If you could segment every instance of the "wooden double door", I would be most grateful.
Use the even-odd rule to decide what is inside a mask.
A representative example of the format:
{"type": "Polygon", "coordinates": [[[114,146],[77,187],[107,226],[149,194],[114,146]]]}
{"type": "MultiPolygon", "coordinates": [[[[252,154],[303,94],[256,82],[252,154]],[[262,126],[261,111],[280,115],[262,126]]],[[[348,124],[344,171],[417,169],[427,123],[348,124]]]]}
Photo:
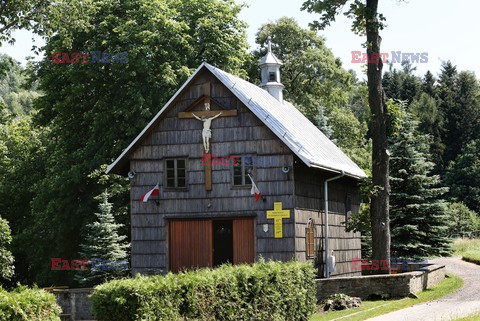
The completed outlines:
{"type": "Polygon", "coordinates": [[[169,261],[170,271],[175,272],[187,269],[206,267],[214,267],[226,263],[238,264],[254,262],[254,218],[236,218],[234,219],[178,220],[173,220],[169,222],[169,261]]]}

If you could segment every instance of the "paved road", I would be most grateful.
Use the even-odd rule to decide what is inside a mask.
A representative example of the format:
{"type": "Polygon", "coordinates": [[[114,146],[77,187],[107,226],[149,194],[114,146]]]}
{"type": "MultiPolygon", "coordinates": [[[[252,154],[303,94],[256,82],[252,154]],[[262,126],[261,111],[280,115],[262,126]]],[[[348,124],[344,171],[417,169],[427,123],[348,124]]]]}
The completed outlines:
{"type": "Polygon", "coordinates": [[[441,299],[425,303],[420,304],[377,317],[369,319],[371,321],[445,321],[480,313],[480,266],[470,263],[462,261],[460,257],[453,257],[449,258],[443,258],[431,260],[431,262],[444,265],[446,266],[447,271],[462,278],[465,284],[463,288],[441,299]]]}

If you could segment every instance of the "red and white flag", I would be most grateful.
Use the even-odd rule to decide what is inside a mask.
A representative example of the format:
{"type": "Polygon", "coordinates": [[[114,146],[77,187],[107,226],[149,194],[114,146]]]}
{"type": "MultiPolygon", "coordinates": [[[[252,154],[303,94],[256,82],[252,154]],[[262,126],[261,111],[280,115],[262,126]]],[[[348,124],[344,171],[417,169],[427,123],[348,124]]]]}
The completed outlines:
{"type": "Polygon", "coordinates": [[[248,175],[252,183],[251,194],[252,195],[254,195],[256,203],[259,199],[260,199],[262,195],[260,191],[256,185],[254,181],[250,175],[248,175]]]}
{"type": "Polygon", "coordinates": [[[159,196],[159,185],[157,182],[157,185],[151,190],[145,194],[140,197],[140,201],[145,202],[147,202],[150,197],[153,196],[159,196]]]}

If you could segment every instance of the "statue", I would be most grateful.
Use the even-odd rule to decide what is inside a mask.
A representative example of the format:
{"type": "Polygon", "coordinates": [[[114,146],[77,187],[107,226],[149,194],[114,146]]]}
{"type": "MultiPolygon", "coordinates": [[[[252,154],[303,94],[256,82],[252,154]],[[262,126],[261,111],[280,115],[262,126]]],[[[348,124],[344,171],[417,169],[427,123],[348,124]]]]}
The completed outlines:
{"type": "Polygon", "coordinates": [[[207,155],[209,152],[209,144],[211,136],[211,128],[210,130],[212,120],[218,117],[223,113],[221,112],[218,114],[210,118],[206,118],[205,116],[199,117],[192,113],[193,117],[203,122],[203,126],[202,135],[205,152],[207,155]]]}

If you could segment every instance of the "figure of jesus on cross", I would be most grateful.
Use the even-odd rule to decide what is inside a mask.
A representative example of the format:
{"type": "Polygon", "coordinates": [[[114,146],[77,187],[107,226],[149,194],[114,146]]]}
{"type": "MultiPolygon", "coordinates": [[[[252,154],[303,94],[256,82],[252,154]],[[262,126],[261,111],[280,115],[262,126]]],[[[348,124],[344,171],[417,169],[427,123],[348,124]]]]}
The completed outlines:
{"type": "MultiPolygon", "coordinates": [[[[199,97],[183,112],[179,112],[178,117],[182,119],[189,119],[194,118],[203,122],[202,136],[205,153],[211,160],[210,149],[210,142],[212,135],[211,125],[213,119],[220,117],[237,117],[237,109],[229,109],[223,108],[223,110],[211,110],[211,103],[213,99],[210,97],[211,89],[211,84],[207,82],[204,86],[205,91],[205,95],[199,97]],[[204,103],[204,110],[197,111],[193,112],[192,109],[196,107],[200,103],[204,103]]],[[[212,167],[210,163],[209,165],[204,166],[205,176],[205,191],[212,191],[212,167]]],[[[223,107],[220,103],[216,102],[216,105],[223,107]]]]}
{"type": "Polygon", "coordinates": [[[203,122],[203,126],[202,135],[205,152],[207,155],[209,152],[209,147],[211,136],[211,128],[210,130],[212,120],[222,115],[222,111],[220,113],[212,117],[208,118],[204,116],[199,117],[192,113],[193,117],[203,122]]]}

